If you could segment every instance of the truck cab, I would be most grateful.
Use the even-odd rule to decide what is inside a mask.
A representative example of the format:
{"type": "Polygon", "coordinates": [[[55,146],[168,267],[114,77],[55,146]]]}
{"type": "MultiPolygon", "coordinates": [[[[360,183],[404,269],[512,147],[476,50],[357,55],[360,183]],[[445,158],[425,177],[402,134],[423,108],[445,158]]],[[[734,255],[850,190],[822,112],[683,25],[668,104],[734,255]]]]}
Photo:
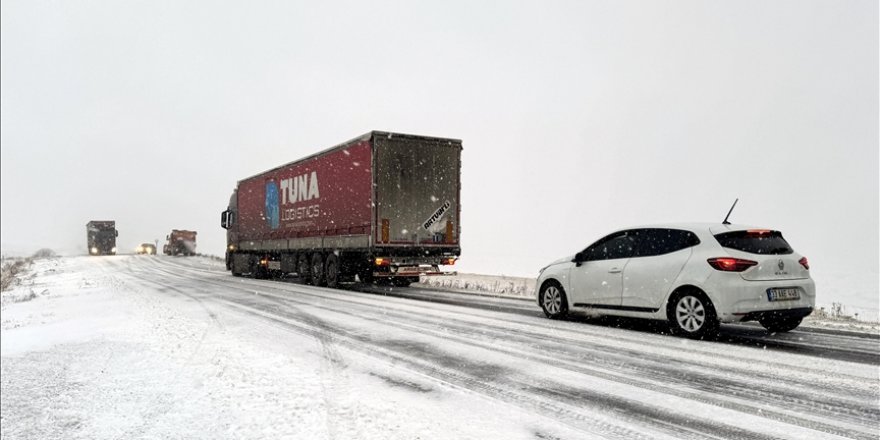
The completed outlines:
{"type": "Polygon", "coordinates": [[[114,255],[117,253],[116,240],[118,236],[118,232],[115,227],[115,221],[110,220],[94,221],[87,222],[87,247],[89,255],[95,256],[102,255],[114,255]]]}

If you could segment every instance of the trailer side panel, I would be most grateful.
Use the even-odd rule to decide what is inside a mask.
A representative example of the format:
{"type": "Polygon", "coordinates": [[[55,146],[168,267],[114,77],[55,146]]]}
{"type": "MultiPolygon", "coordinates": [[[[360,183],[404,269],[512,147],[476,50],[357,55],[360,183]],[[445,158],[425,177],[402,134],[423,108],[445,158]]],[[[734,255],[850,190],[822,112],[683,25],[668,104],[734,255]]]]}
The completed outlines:
{"type": "MultiPolygon", "coordinates": [[[[238,188],[239,240],[256,241],[262,243],[258,248],[271,249],[302,248],[308,240],[297,239],[335,236],[366,235],[370,232],[372,184],[371,146],[367,140],[351,146],[340,149],[241,181],[238,188]]],[[[321,246],[322,240],[317,240],[316,247],[321,246]]],[[[345,240],[339,240],[340,245],[345,246],[345,240]]]]}

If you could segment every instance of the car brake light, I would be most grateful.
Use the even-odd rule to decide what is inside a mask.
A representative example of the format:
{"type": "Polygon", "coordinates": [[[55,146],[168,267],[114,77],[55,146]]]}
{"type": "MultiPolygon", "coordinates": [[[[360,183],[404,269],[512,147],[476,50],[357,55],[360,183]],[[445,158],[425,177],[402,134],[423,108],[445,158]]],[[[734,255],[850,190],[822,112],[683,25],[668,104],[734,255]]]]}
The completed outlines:
{"type": "Polygon", "coordinates": [[[736,272],[742,272],[749,268],[758,264],[757,262],[750,260],[726,257],[719,258],[711,258],[706,261],[717,270],[721,271],[736,272]]]}
{"type": "Polygon", "coordinates": [[[809,265],[808,259],[806,257],[802,257],[799,261],[799,262],[805,269],[809,270],[810,266],[809,265]]]}
{"type": "Polygon", "coordinates": [[[388,266],[391,264],[391,260],[387,258],[375,258],[375,265],[378,266],[388,266]]]}

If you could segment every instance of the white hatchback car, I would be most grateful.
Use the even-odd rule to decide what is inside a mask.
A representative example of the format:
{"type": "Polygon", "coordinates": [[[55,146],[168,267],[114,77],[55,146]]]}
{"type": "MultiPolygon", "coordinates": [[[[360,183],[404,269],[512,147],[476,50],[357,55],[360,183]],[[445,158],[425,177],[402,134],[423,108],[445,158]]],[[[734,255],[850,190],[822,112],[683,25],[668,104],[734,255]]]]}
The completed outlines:
{"type": "Polygon", "coordinates": [[[574,256],[563,258],[541,269],[537,282],[537,302],[550,319],[562,318],[571,310],[582,310],[595,314],[654,319],[668,321],[673,333],[696,338],[714,334],[721,322],[729,323],[756,320],[772,333],[794,330],[815,306],[815,285],[810,276],[808,259],[794,252],[779,231],[727,224],[709,224],[684,224],[640,227],[615,232],[599,240],[574,256]]]}

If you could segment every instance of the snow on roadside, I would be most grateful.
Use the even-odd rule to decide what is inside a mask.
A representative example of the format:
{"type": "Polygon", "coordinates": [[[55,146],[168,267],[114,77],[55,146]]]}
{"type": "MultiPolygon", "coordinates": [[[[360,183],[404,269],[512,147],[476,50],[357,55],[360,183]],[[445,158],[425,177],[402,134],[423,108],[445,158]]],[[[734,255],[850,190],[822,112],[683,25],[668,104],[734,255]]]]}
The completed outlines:
{"type": "Polygon", "coordinates": [[[4,273],[4,285],[9,284],[8,289],[0,292],[0,308],[8,304],[28,301],[49,293],[38,277],[55,272],[59,264],[58,258],[43,258],[35,260],[31,258],[3,259],[4,273]]]}
{"type": "Polygon", "coordinates": [[[447,276],[422,276],[419,283],[424,286],[446,290],[505,297],[530,299],[534,298],[536,279],[519,277],[471,274],[458,274],[447,276]]]}
{"type": "MultiPolygon", "coordinates": [[[[163,283],[161,276],[145,273],[139,281],[133,259],[157,257],[121,256],[65,258],[35,262],[32,276],[15,291],[41,291],[31,302],[9,302],[3,306],[0,342],[3,423],[0,428],[2,438],[368,438],[530,438],[523,425],[505,423],[511,416],[504,407],[483,409],[484,401],[441,386],[419,375],[397,370],[327,341],[289,331],[261,318],[224,310],[221,314],[192,296],[163,283]]],[[[208,257],[177,260],[197,268],[216,269],[216,261],[208,257]]],[[[530,422],[533,416],[523,414],[519,418],[530,422]]]]}

